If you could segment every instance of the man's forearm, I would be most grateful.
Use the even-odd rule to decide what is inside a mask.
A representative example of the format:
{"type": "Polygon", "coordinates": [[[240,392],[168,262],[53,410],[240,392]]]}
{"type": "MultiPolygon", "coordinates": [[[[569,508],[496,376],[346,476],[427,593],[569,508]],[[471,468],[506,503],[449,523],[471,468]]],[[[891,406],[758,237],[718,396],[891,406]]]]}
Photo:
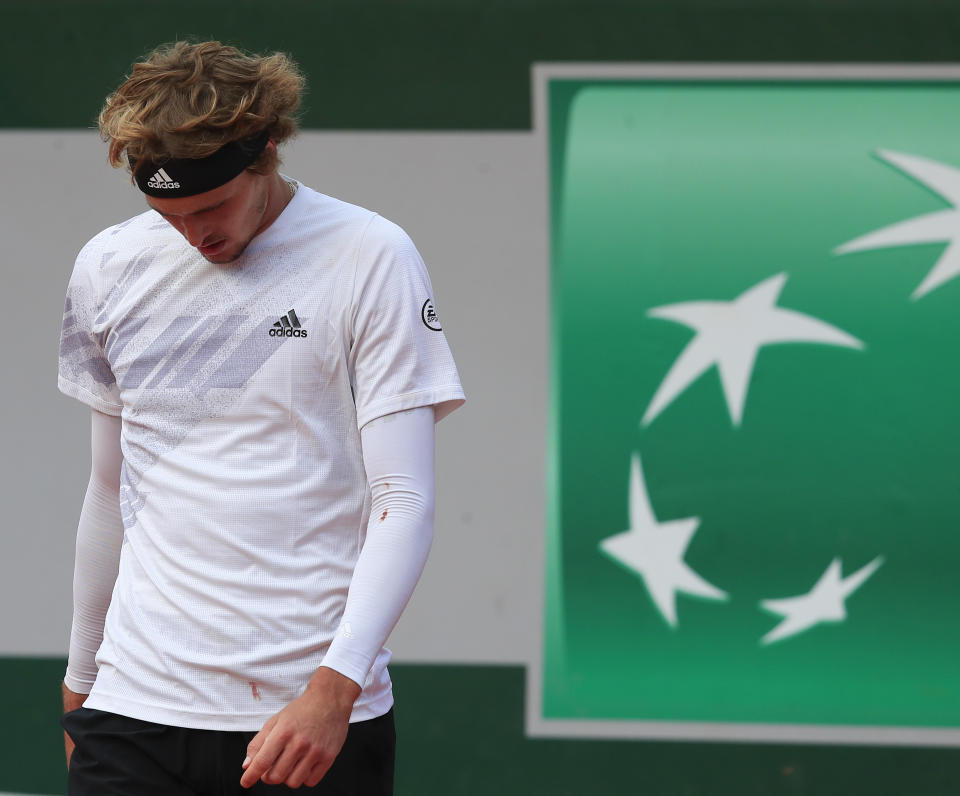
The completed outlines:
{"type": "Polygon", "coordinates": [[[102,641],[104,623],[118,569],[123,530],[118,496],[107,487],[90,480],[78,528],[73,592],[74,608],[66,682],[74,692],[89,691],[96,676],[95,655],[102,641]]]}
{"type": "Polygon", "coordinates": [[[119,501],[119,491],[122,456],[120,449],[121,419],[94,412],[92,416],[92,468],[78,524],[73,589],[73,617],[67,673],[64,681],[73,693],[89,692],[96,677],[95,655],[101,643],[105,618],[117,575],[124,530],[119,501]]]}
{"type": "Polygon", "coordinates": [[[372,505],[365,541],[354,571],[341,624],[323,662],[326,666],[362,684],[370,667],[400,616],[416,585],[427,559],[433,536],[434,484],[434,415],[432,407],[426,406],[373,420],[362,430],[363,458],[372,493],[372,505]]]}

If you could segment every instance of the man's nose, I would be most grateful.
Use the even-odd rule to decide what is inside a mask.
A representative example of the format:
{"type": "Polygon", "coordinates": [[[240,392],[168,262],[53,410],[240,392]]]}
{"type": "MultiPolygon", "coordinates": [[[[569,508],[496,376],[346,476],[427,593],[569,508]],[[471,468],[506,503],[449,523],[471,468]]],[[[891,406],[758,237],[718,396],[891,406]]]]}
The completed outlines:
{"type": "Polygon", "coordinates": [[[208,236],[208,226],[202,221],[195,219],[183,218],[181,222],[180,230],[191,246],[197,247],[203,244],[206,240],[208,236]]]}

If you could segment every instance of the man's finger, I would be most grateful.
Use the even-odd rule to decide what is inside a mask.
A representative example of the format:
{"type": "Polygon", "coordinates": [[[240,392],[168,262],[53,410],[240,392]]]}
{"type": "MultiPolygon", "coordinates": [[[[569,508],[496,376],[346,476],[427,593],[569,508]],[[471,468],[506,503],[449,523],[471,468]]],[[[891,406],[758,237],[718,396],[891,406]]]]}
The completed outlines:
{"type": "Polygon", "coordinates": [[[330,765],[325,762],[321,762],[313,767],[311,771],[305,779],[303,784],[309,787],[314,787],[319,784],[319,783],[329,770],[330,765]]]}
{"type": "Polygon", "coordinates": [[[252,738],[247,747],[247,757],[242,766],[246,768],[259,751],[270,734],[276,722],[276,717],[274,716],[267,720],[259,732],[252,738]]]}
{"type": "Polygon", "coordinates": [[[290,737],[284,745],[282,752],[278,754],[269,769],[262,778],[265,783],[273,785],[284,783],[296,768],[303,758],[311,751],[308,743],[290,737]]]}
{"type": "Polygon", "coordinates": [[[284,748],[284,742],[278,734],[270,733],[258,751],[253,755],[248,755],[250,762],[240,781],[241,786],[245,788],[252,787],[271,767],[284,748]]]}
{"type": "Polygon", "coordinates": [[[309,780],[314,771],[318,769],[322,765],[323,761],[318,763],[316,755],[311,755],[303,757],[283,782],[288,788],[297,788],[304,784],[309,784],[309,780]]]}

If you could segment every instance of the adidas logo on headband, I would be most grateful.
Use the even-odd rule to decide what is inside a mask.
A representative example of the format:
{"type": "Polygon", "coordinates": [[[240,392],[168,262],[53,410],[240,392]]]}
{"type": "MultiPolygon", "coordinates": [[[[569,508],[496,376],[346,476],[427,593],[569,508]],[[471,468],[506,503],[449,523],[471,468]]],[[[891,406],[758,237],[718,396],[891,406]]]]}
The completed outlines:
{"type": "Polygon", "coordinates": [[[152,188],[159,189],[176,189],[181,187],[179,182],[172,180],[162,167],[148,180],[147,185],[152,188]]]}

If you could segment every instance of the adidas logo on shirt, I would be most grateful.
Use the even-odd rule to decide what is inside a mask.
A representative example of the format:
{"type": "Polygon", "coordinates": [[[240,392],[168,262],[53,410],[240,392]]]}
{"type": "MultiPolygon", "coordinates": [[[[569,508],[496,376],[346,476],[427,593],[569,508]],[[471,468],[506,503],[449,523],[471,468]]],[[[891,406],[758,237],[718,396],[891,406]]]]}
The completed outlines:
{"type": "Polygon", "coordinates": [[[307,330],[303,329],[294,310],[292,309],[285,315],[280,317],[280,321],[276,322],[269,331],[270,336],[279,337],[307,337],[307,330]]]}
{"type": "Polygon", "coordinates": [[[162,167],[148,180],[148,186],[153,188],[168,189],[175,189],[181,187],[179,182],[172,180],[162,167]]]}

